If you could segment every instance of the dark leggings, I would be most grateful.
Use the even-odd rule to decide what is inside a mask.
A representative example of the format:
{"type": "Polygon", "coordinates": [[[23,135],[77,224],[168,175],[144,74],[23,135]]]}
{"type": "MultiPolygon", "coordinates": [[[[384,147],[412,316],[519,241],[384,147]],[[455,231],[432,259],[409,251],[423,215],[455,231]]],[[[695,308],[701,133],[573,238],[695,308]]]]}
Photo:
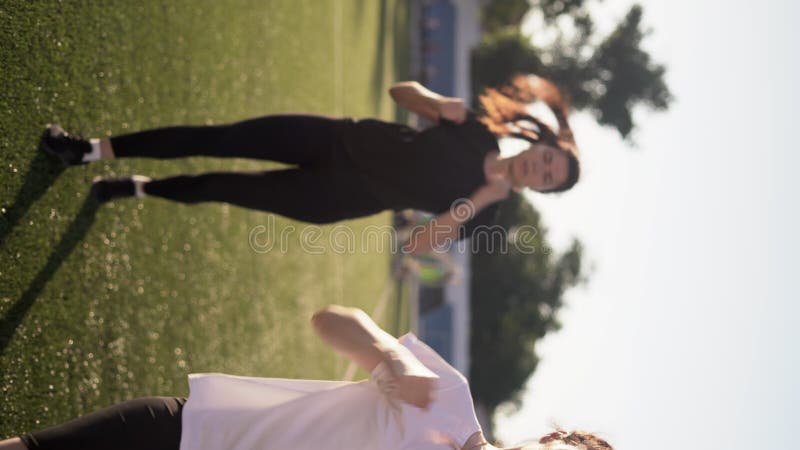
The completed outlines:
{"type": "Polygon", "coordinates": [[[29,450],[47,449],[63,450],[179,450],[181,429],[181,412],[186,399],[174,397],[145,397],[121,403],[83,416],[65,423],[20,437],[29,450]]]}
{"type": "Polygon", "coordinates": [[[386,208],[370,193],[352,163],[338,130],[343,121],[320,116],[298,115],[279,115],[262,117],[232,124],[211,126],[184,126],[155,129],[110,138],[116,157],[178,158],[192,156],[231,157],[268,160],[296,165],[296,168],[259,172],[217,172],[198,175],[183,175],[155,180],[146,184],[144,188],[146,194],[186,203],[194,203],[211,201],[224,202],[248,208],[272,212],[303,221],[315,223],[329,223],[344,219],[374,214],[386,208]]]}

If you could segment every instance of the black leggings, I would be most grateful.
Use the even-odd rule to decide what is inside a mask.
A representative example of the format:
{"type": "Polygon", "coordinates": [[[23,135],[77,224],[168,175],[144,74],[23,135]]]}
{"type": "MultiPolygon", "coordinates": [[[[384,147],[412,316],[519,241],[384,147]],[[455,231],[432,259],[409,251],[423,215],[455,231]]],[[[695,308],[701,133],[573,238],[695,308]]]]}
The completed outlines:
{"type": "Polygon", "coordinates": [[[178,158],[192,156],[232,157],[268,160],[297,165],[297,168],[259,172],[219,172],[196,175],[183,175],[155,180],[146,184],[144,190],[146,194],[186,203],[213,201],[224,202],[248,208],[272,212],[303,221],[315,223],[326,223],[373,214],[387,208],[371,194],[351,161],[339,131],[343,121],[320,116],[298,115],[279,115],[262,117],[232,124],[211,126],[185,126],[161,128],[110,138],[116,157],[178,158]]]}
{"type": "Polygon", "coordinates": [[[146,397],[121,403],[83,416],[65,423],[20,437],[29,450],[102,450],[178,450],[180,445],[182,409],[186,399],[174,397],[146,397]]]}

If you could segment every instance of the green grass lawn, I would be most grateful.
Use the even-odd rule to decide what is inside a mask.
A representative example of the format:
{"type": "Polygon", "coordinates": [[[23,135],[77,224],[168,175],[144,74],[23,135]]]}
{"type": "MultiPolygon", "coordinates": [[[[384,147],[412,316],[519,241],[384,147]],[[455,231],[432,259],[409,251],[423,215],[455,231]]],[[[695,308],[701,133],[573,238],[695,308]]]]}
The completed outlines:
{"type": "MultiPolygon", "coordinates": [[[[222,123],[270,113],[300,112],[392,118],[396,111],[384,91],[393,80],[405,76],[408,20],[405,2],[369,0],[232,0],[108,1],[9,1],[0,4],[0,208],[0,437],[47,426],[108,404],[143,395],[187,395],[186,373],[216,371],[258,376],[336,378],[344,374],[345,362],[326,351],[312,335],[306,321],[313,310],[330,302],[361,306],[369,312],[388,281],[388,252],[336,253],[328,242],[334,228],[322,227],[321,254],[311,254],[301,249],[301,223],[220,204],[185,206],[156,199],[118,201],[98,208],[85,198],[93,176],[140,173],[153,176],[210,170],[270,168],[269,164],[239,160],[116,161],[66,169],[35,150],[43,125],[53,121],[86,136],[103,136],[170,124],[222,123]],[[252,229],[269,224],[279,233],[295,226],[284,251],[255,252],[248,241],[252,229]]],[[[356,235],[367,226],[389,224],[388,213],[347,223],[356,235]]],[[[397,309],[391,306],[385,323],[393,322],[397,309]]]]}

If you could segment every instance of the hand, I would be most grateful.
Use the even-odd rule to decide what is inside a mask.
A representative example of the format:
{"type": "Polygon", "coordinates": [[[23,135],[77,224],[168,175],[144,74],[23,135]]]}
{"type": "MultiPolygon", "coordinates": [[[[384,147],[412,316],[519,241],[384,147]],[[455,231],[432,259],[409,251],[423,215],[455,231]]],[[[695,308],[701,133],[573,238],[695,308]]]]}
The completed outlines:
{"type": "Polygon", "coordinates": [[[467,112],[463,99],[451,97],[445,97],[439,101],[439,110],[440,118],[445,119],[460,124],[464,122],[466,118],[467,112]]]}
{"type": "Polygon", "coordinates": [[[404,402],[423,409],[427,409],[432,401],[434,387],[438,377],[411,354],[406,348],[383,349],[384,360],[382,365],[377,369],[378,373],[374,373],[380,389],[387,394],[404,402]]]}
{"type": "Polygon", "coordinates": [[[397,378],[397,389],[396,394],[398,398],[407,403],[422,409],[427,409],[432,401],[432,394],[435,382],[434,378],[409,375],[403,375],[397,378]]]}

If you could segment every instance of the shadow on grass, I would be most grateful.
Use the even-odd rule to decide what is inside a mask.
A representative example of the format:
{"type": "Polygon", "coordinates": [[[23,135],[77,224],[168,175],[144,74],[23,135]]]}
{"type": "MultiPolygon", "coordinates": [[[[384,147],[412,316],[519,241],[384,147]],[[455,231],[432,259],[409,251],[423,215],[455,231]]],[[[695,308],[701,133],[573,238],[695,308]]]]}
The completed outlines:
{"type": "Polygon", "coordinates": [[[91,197],[87,197],[75,218],[66,231],[60,242],[55,246],[46,264],[38,273],[21,296],[0,320],[0,356],[4,353],[16,330],[48,282],[75,248],[83,239],[93,224],[98,206],[97,202],[91,197]]]}
{"type": "Polygon", "coordinates": [[[357,5],[355,9],[356,14],[355,19],[356,23],[361,24],[364,18],[364,12],[368,3],[373,0],[356,0],[357,5]]]}
{"type": "Polygon", "coordinates": [[[385,48],[387,36],[387,17],[388,9],[387,0],[381,0],[378,14],[379,19],[375,61],[372,74],[371,81],[373,104],[373,111],[379,112],[383,94],[383,81],[385,69],[385,48]]]}
{"type": "Polygon", "coordinates": [[[22,187],[17,194],[14,201],[0,219],[0,243],[4,243],[6,238],[30,208],[54,183],[66,167],[60,162],[40,152],[32,161],[22,187]]]}
{"type": "MultiPolygon", "coordinates": [[[[414,79],[410,73],[411,58],[410,21],[410,5],[406,3],[395,6],[392,29],[394,34],[393,41],[394,45],[393,49],[394,59],[394,80],[399,81],[414,79]]],[[[395,103],[395,121],[402,123],[408,123],[409,112],[395,103]]]]}

